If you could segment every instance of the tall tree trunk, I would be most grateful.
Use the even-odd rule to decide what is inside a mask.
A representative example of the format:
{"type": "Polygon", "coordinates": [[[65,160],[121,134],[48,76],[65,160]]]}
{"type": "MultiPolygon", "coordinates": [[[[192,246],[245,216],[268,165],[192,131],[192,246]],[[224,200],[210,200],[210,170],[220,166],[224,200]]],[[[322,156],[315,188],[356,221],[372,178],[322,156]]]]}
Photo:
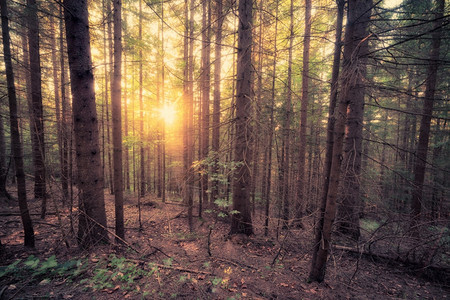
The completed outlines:
{"type": "Polygon", "coordinates": [[[72,182],[72,175],[69,171],[69,164],[71,164],[71,160],[69,160],[69,154],[72,150],[68,143],[72,140],[72,131],[70,119],[70,105],[68,101],[66,86],[66,68],[64,46],[64,24],[63,9],[60,5],[59,12],[60,19],[59,22],[59,35],[60,33],[59,42],[60,68],[61,110],[61,123],[62,153],[63,157],[61,170],[62,178],[61,177],[63,195],[66,200],[69,196],[69,181],[72,182]]]}
{"type": "Polygon", "coordinates": [[[323,192],[320,204],[320,214],[318,218],[319,222],[315,224],[315,235],[313,255],[312,261],[314,265],[317,258],[317,254],[320,246],[321,236],[323,228],[323,224],[329,185],[332,157],[333,145],[334,143],[333,136],[335,121],[335,110],[337,103],[340,63],[342,43],[342,31],[345,1],[346,0],[336,0],[338,12],[336,20],[336,27],[333,62],[331,83],[330,96],[330,101],[328,115],[326,143],[326,149],[323,180],[323,192]]]}
{"type": "MultiPolygon", "coordinates": [[[[166,201],[166,156],[165,133],[165,121],[161,121],[161,143],[160,141],[161,148],[161,171],[159,175],[161,179],[161,194],[162,202],[166,201]]],[[[163,108],[165,105],[165,57],[164,34],[164,2],[165,1],[161,0],[161,91],[162,101],[161,103],[163,108]]]]}
{"type": "MultiPolygon", "coordinates": [[[[328,125],[328,130],[333,129],[333,147],[331,153],[328,152],[330,145],[330,141],[327,142],[327,155],[324,175],[327,189],[324,193],[327,195],[322,200],[327,200],[322,203],[321,212],[322,212],[317,226],[311,270],[309,276],[310,280],[320,282],[324,280],[327,260],[331,241],[331,235],[336,209],[336,201],[339,183],[341,160],[341,156],[343,144],[347,110],[350,99],[359,99],[364,97],[364,88],[362,83],[364,74],[364,67],[361,63],[361,59],[364,54],[364,46],[367,42],[366,29],[370,20],[370,15],[372,4],[372,0],[357,1],[357,0],[348,1],[347,26],[345,37],[345,41],[343,65],[341,85],[341,93],[339,96],[339,104],[336,112],[331,114],[332,101],[330,106],[329,122],[334,123],[334,129],[328,125]],[[329,167],[326,165],[330,163],[329,167]]],[[[332,87],[331,96],[331,100],[333,100],[333,95],[336,91],[336,81],[332,87]]],[[[334,63],[333,68],[333,74],[338,72],[334,63]]]]}
{"type": "Polygon", "coordinates": [[[76,157],[77,161],[79,200],[79,220],[78,237],[80,246],[85,248],[93,245],[98,242],[108,242],[106,227],[106,218],[103,188],[103,180],[100,155],[98,122],[95,102],[94,79],[92,69],[87,0],[64,0],[64,12],[67,43],[73,100],[73,115],[76,157]]]}
{"type": "Polygon", "coordinates": [[[210,64],[210,54],[211,50],[210,43],[211,21],[211,1],[203,1],[202,8],[203,15],[202,20],[202,48],[201,59],[202,63],[201,70],[201,107],[201,135],[200,139],[201,155],[200,159],[204,161],[202,165],[201,178],[201,189],[200,193],[202,194],[199,210],[199,216],[201,217],[202,210],[201,206],[202,202],[206,205],[208,202],[208,165],[206,161],[208,157],[209,149],[209,128],[210,124],[209,120],[210,116],[210,111],[209,107],[210,101],[210,73],[211,68],[210,64]]]}
{"type": "MultiPolygon", "coordinates": [[[[114,30],[114,55],[113,76],[111,96],[112,110],[113,134],[113,152],[114,174],[115,215],[115,233],[120,238],[125,239],[124,224],[123,197],[123,183],[122,150],[122,132],[121,109],[121,91],[122,93],[121,82],[122,76],[121,72],[122,60],[122,17],[121,19],[122,4],[122,0],[114,0],[113,8],[114,30]]],[[[118,238],[116,242],[121,242],[118,238]]]]}
{"type": "Polygon", "coordinates": [[[278,54],[277,45],[278,23],[279,6],[279,2],[280,1],[276,0],[275,26],[274,33],[275,31],[274,39],[272,69],[272,82],[270,103],[269,114],[269,132],[268,137],[267,158],[265,157],[264,161],[264,165],[267,165],[267,171],[265,189],[263,189],[263,200],[265,204],[265,218],[264,233],[267,237],[269,230],[269,221],[271,193],[272,173],[272,155],[274,123],[275,90],[276,76],[276,69],[278,54]]]}
{"type": "MultiPolygon", "coordinates": [[[[139,104],[140,114],[139,118],[140,142],[140,184],[141,182],[140,189],[139,198],[145,197],[146,191],[145,163],[145,151],[144,142],[145,138],[144,133],[144,117],[143,94],[143,56],[142,47],[139,47],[139,104]]],[[[142,43],[142,0],[139,0],[139,39],[142,43]]],[[[140,199],[139,201],[139,211],[140,209],[140,199]]]]}
{"type": "MultiPolygon", "coordinates": [[[[124,123],[124,135],[125,135],[124,139],[127,140],[128,136],[129,129],[128,128],[128,113],[127,84],[127,56],[125,51],[124,53],[124,79],[125,77],[124,84],[124,123]]],[[[130,191],[130,172],[129,153],[129,149],[128,145],[127,145],[124,150],[124,157],[125,163],[124,178],[125,182],[124,187],[127,191],[130,191]]],[[[127,33],[128,32],[124,32],[126,37],[127,33]]],[[[126,18],[124,15],[124,19],[126,20],[126,18]]]]}
{"type": "Polygon", "coordinates": [[[221,82],[221,66],[222,60],[221,56],[222,46],[222,29],[224,20],[222,0],[217,0],[215,5],[215,11],[217,20],[216,25],[215,50],[214,73],[213,115],[212,118],[212,148],[214,160],[213,166],[211,172],[213,175],[211,186],[211,202],[214,202],[219,196],[219,183],[218,179],[219,173],[219,161],[220,139],[220,128],[221,88],[220,90],[221,82]]]}
{"type": "Polygon", "coordinates": [[[32,139],[32,147],[35,181],[34,190],[35,198],[42,200],[41,213],[41,218],[44,219],[46,212],[46,191],[45,158],[44,129],[41,81],[40,50],[39,39],[39,25],[37,13],[38,8],[37,7],[36,0],[27,0],[28,41],[29,61],[31,81],[31,119],[32,129],[31,133],[32,139]]]}
{"type": "Polygon", "coordinates": [[[108,51],[108,55],[105,59],[105,66],[110,65],[109,70],[105,69],[105,92],[106,118],[107,140],[107,151],[108,165],[107,180],[109,183],[110,190],[110,194],[113,195],[114,194],[113,163],[113,159],[111,153],[112,144],[111,139],[111,127],[110,109],[112,109],[109,104],[110,99],[108,95],[108,87],[112,90],[113,80],[113,35],[112,28],[113,18],[112,9],[111,5],[113,0],[106,0],[105,4],[104,9],[106,9],[106,15],[108,51]],[[106,63],[107,57],[108,59],[106,63]]]}
{"type": "Polygon", "coordinates": [[[7,83],[10,119],[11,141],[11,146],[14,158],[15,168],[17,181],[18,199],[20,214],[24,230],[24,245],[27,247],[34,247],[35,241],[33,226],[29,212],[27,202],[25,177],[23,159],[23,154],[19,131],[17,102],[11,53],[10,44],[10,40],[7,1],[5,0],[0,0],[2,34],[3,42],[3,54],[5,65],[7,83]]]}
{"type": "MultiPolygon", "coordinates": [[[[67,194],[66,193],[68,189],[64,190],[68,186],[63,182],[65,181],[64,176],[64,152],[65,150],[63,142],[63,134],[62,113],[60,91],[60,81],[58,78],[58,62],[56,42],[56,37],[55,20],[52,14],[50,17],[50,32],[51,36],[50,40],[51,44],[51,58],[53,66],[52,71],[54,88],[55,106],[56,116],[57,136],[58,148],[59,152],[61,187],[63,192],[62,203],[65,204],[67,194]]],[[[52,13],[56,13],[56,8],[52,5],[52,13]]]]}
{"type": "Polygon", "coordinates": [[[193,156],[192,133],[193,104],[192,99],[192,86],[190,81],[192,77],[192,69],[190,55],[190,48],[191,44],[190,42],[193,38],[191,30],[193,30],[191,19],[194,5],[194,0],[190,0],[190,11],[191,15],[189,18],[189,0],[185,0],[184,16],[185,22],[184,50],[183,55],[185,64],[184,69],[183,92],[184,96],[183,123],[183,158],[184,180],[184,185],[183,202],[188,205],[188,218],[189,228],[192,233],[193,229],[193,189],[192,191],[193,186],[192,161],[193,156]]]}
{"type": "Polygon", "coordinates": [[[298,165],[299,163],[298,180],[298,192],[295,211],[296,215],[296,225],[302,226],[301,220],[302,216],[303,204],[307,198],[305,190],[306,172],[305,173],[306,158],[307,136],[306,130],[307,128],[307,118],[309,99],[309,70],[310,50],[311,28],[312,22],[311,13],[312,7],[311,0],[305,0],[305,27],[303,45],[303,58],[302,81],[302,88],[300,120],[300,135],[299,158],[298,165]]]}
{"type": "Polygon", "coordinates": [[[287,82],[286,89],[286,100],[284,104],[283,132],[282,147],[282,174],[280,174],[283,204],[283,228],[287,228],[289,224],[290,212],[290,184],[290,143],[291,143],[290,139],[292,107],[292,56],[293,50],[294,28],[294,21],[293,17],[294,13],[294,1],[290,0],[290,27],[288,63],[288,70],[286,82],[287,82]]]}
{"type": "Polygon", "coordinates": [[[419,140],[417,145],[415,165],[414,166],[414,184],[412,193],[411,212],[411,228],[417,236],[419,232],[417,227],[419,224],[421,217],[423,190],[424,183],[430,133],[431,120],[433,109],[437,80],[437,76],[439,64],[440,49],[442,32],[443,17],[445,4],[445,0],[437,0],[437,5],[435,13],[434,29],[432,33],[432,41],[427,74],[425,93],[422,115],[419,132],[419,140]]]}
{"type": "MultiPolygon", "coordinates": [[[[259,12],[258,16],[259,22],[259,30],[257,50],[258,55],[257,84],[257,94],[256,99],[255,112],[254,116],[255,120],[260,120],[262,116],[261,117],[261,112],[263,88],[262,80],[263,60],[263,45],[262,32],[263,24],[262,20],[263,12],[263,3],[264,2],[260,1],[259,5],[259,12]]],[[[257,121],[254,131],[254,137],[255,141],[253,147],[253,161],[252,170],[251,193],[252,212],[255,216],[256,208],[257,180],[259,179],[260,155],[260,142],[262,131],[262,127],[257,121]]]]}
{"type": "Polygon", "coordinates": [[[234,174],[233,193],[233,207],[238,213],[232,215],[231,234],[241,233],[248,235],[253,234],[253,229],[251,217],[249,193],[248,185],[249,186],[251,179],[249,167],[251,160],[251,112],[252,108],[251,100],[252,94],[251,90],[252,84],[252,0],[239,0],[238,44],[237,51],[236,92],[236,108],[235,131],[236,137],[234,161],[238,163],[237,167],[234,174]]]}

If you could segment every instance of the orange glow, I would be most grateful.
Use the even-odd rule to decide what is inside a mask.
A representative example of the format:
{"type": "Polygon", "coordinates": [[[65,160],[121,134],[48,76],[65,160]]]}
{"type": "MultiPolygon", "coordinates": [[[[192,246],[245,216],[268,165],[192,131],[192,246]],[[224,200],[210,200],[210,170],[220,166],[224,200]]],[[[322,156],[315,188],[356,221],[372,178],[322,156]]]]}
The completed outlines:
{"type": "Polygon", "coordinates": [[[174,104],[172,103],[165,103],[159,110],[160,115],[161,119],[163,119],[165,123],[169,125],[175,122],[177,112],[174,104]]]}

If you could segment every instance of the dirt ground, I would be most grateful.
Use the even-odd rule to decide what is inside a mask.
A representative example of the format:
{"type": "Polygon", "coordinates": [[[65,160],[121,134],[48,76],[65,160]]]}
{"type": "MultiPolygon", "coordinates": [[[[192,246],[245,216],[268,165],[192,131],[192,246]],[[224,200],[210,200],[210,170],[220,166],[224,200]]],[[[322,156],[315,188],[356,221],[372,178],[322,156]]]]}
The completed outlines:
{"type": "MultiPolygon", "coordinates": [[[[17,207],[14,202],[2,205],[0,223],[0,238],[3,245],[3,252],[0,258],[0,273],[17,260],[23,260],[9,273],[0,278],[0,299],[330,299],[450,299],[450,283],[425,278],[418,272],[412,272],[409,267],[359,256],[345,251],[334,249],[329,259],[325,283],[307,283],[311,259],[312,219],[305,219],[304,228],[277,232],[277,219],[272,219],[270,236],[264,237],[262,210],[257,209],[253,218],[255,235],[250,237],[240,236],[229,238],[228,233],[230,225],[226,218],[217,218],[215,213],[205,212],[202,219],[195,218],[195,230],[191,234],[188,229],[186,209],[175,195],[170,194],[166,203],[151,197],[142,198],[142,230],[139,230],[137,198],[127,194],[125,204],[126,245],[99,245],[92,251],[82,251],[77,248],[76,241],[70,229],[69,210],[58,204],[61,221],[59,221],[53,200],[49,200],[49,214],[44,221],[39,218],[39,202],[31,200],[30,204],[36,236],[36,248],[32,250],[23,248],[23,234],[17,207]],[[41,263],[33,265],[33,259],[41,263]]],[[[114,232],[114,198],[105,191],[109,231],[114,232]]],[[[76,223],[76,209],[73,214],[76,223]]]]}

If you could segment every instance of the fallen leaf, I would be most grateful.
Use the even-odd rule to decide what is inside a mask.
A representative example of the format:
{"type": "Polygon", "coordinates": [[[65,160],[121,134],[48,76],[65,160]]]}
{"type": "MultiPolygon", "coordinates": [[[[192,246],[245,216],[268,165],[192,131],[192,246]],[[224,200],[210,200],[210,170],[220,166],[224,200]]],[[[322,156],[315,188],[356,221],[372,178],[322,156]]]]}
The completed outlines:
{"type": "Polygon", "coordinates": [[[288,284],[284,283],[280,283],[280,286],[286,287],[290,286],[288,284]]]}

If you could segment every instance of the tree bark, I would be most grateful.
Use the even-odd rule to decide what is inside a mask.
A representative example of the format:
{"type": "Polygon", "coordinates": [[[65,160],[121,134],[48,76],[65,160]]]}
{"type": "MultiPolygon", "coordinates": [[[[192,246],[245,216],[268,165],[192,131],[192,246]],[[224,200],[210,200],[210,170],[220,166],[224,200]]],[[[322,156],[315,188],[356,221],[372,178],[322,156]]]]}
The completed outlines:
{"type": "Polygon", "coordinates": [[[31,81],[31,120],[32,132],[31,130],[34,173],[35,180],[34,191],[35,198],[42,201],[41,210],[41,218],[44,219],[46,212],[46,194],[45,159],[44,127],[41,82],[40,50],[39,39],[39,25],[37,13],[38,8],[35,0],[27,0],[27,6],[28,42],[29,62],[31,81]]]}
{"type": "Polygon", "coordinates": [[[417,236],[419,232],[417,226],[418,226],[421,218],[421,214],[423,198],[423,188],[425,176],[431,121],[433,110],[438,71],[442,30],[443,17],[445,4],[445,0],[437,0],[437,7],[435,13],[434,29],[432,33],[432,41],[426,83],[425,94],[419,133],[419,140],[417,145],[416,156],[414,167],[414,184],[412,193],[411,212],[411,228],[417,236]]]}
{"type": "Polygon", "coordinates": [[[28,208],[26,192],[26,186],[23,159],[23,153],[19,130],[17,102],[11,53],[10,44],[9,24],[7,2],[6,0],[0,0],[3,46],[3,50],[5,65],[7,83],[10,119],[11,141],[11,146],[14,158],[15,168],[17,181],[18,199],[20,213],[22,222],[24,229],[24,243],[25,247],[34,247],[35,241],[33,226],[28,208]]]}
{"type": "MultiPolygon", "coordinates": [[[[141,139],[139,148],[140,154],[140,181],[139,198],[145,197],[146,191],[145,163],[145,154],[144,139],[145,141],[144,132],[144,118],[143,95],[143,56],[142,47],[139,47],[139,107],[140,111],[139,120],[140,140],[141,139]]],[[[139,29],[138,27],[139,33],[139,39],[142,43],[142,0],[140,0],[139,3],[139,29]]],[[[139,211],[140,209],[140,200],[139,202],[139,211]]],[[[159,85],[157,88],[159,89],[159,85]]]]}
{"type": "Polygon", "coordinates": [[[282,173],[281,175],[283,207],[283,228],[287,228],[289,224],[290,214],[290,184],[291,180],[290,171],[290,138],[292,110],[292,60],[293,50],[294,28],[294,21],[293,17],[294,13],[294,1],[290,0],[290,25],[289,30],[290,34],[289,39],[288,62],[286,94],[286,100],[284,106],[283,131],[283,139],[282,143],[283,147],[282,152],[282,173]]]}
{"type": "MultiPolygon", "coordinates": [[[[122,0],[114,0],[113,5],[114,33],[114,55],[113,76],[111,96],[113,129],[113,152],[114,174],[115,215],[115,232],[117,236],[123,240],[125,239],[123,203],[123,177],[122,154],[122,132],[121,109],[121,94],[122,90],[121,85],[122,73],[121,75],[122,57],[122,21],[121,17],[122,7],[122,0]]],[[[122,241],[116,237],[117,243],[122,241]]]]}
{"type": "Polygon", "coordinates": [[[76,157],[79,195],[79,219],[78,238],[80,247],[88,248],[98,242],[108,242],[106,227],[106,218],[103,188],[103,180],[100,155],[98,122],[95,102],[94,79],[92,70],[87,0],[64,0],[64,12],[70,73],[71,77],[71,87],[73,98],[73,115],[76,157]]]}
{"type": "Polygon", "coordinates": [[[192,233],[193,229],[193,215],[192,217],[193,209],[193,180],[192,167],[193,149],[192,140],[193,142],[192,131],[193,105],[192,96],[192,85],[190,80],[192,79],[192,68],[190,54],[190,50],[192,46],[191,41],[193,38],[191,30],[193,30],[192,23],[192,15],[194,3],[194,0],[190,0],[190,11],[191,15],[189,18],[189,0],[185,0],[185,7],[184,12],[185,26],[184,49],[183,55],[185,64],[184,69],[183,92],[184,96],[183,125],[183,158],[184,180],[183,202],[188,205],[188,218],[189,228],[192,233]]]}
{"type": "Polygon", "coordinates": [[[203,160],[201,175],[201,189],[200,193],[202,194],[199,211],[199,215],[201,218],[201,207],[202,201],[206,205],[208,202],[208,165],[207,161],[209,152],[210,110],[209,108],[210,100],[210,86],[211,82],[210,78],[211,68],[210,55],[211,49],[210,45],[211,19],[211,10],[210,1],[203,1],[202,8],[203,13],[202,22],[202,55],[201,59],[202,63],[201,70],[201,103],[202,107],[201,112],[202,112],[201,125],[201,155],[200,159],[203,160]]]}
{"type": "Polygon", "coordinates": [[[272,80],[271,85],[271,94],[269,110],[269,128],[267,154],[264,159],[264,165],[267,165],[265,185],[265,190],[263,187],[263,200],[265,204],[265,212],[264,233],[266,237],[269,232],[269,224],[270,206],[271,196],[272,170],[273,134],[275,121],[274,118],[275,94],[276,72],[276,68],[278,55],[277,44],[279,6],[279,2],[280,1],[276,0],[275,19],[274,40],[274,44],[273,48],[274,52],[272,63],[272,72],[271,76],[272,80]]]}
{"type": "Polygon", "coordinates": [[[237,62],[236,81],[236,108],[235,131],[236,137],[234,161],[238,163],[237,167],[234,174],[233,193],[233,210],[237,210],[237,214],[232,214],[231,234],[235,234],[240,233],[248,235],[253,234],[253,229],[251,217],[249,193],[248,187],[251,181],[251,177],[249,167],[251,160],[251,112],[252,108],[251,104],[252,68],[252,0],[239,0],[239,9],[237,62]]]}
{"type": "MultiPolygon", "coordinates": [[[[111,4],[113,0],[106,0],[106,3],[104,3],[104,8],[106,11],[106,19],[105,19],[107,27],[108,56],[105,57],[105,94],[106,116],[107,141],[106,145],[108,162],[108,170],[106,179],[109,183],[110,190],[110,194],[113,195],[114,194],[114,190],[113,159],[111,153],[112,144],[111,139],[112,138],[111,133],[112,125],[110,115],[110,109],[112,109],[109,104],[110,99],[108,95],[108,86],[112,91],[113,72],[112,67],[113,69],[113,36],[112,29],[113,17],[111,4]],[[106,68],[107,63],[110,67],[109,72],[106,68]]],[[[106,45],[106,41],[104,41],[104,48],[106,45]]],[[[106,53],[106,47],[104,52],[106,53]]]]}
{"type": "Polygon", "coordinates": [[[302,206],[306,199],[305,185],[306,177],[305,167],[306,163],[307,131],[306,133],[307,125],[307,118],[309,99],[309,69],[310,51],[311,29],[311,25],[312,21],[311,14],[312,7],[311,0],[305,0],[305,27],[303,43],[303,58],[302,81],[302,94],[301,101],[300,124],[300,136],[299,157],[298,188],[298,192],[295,211],[296,215],[296,225],[301,226],[302,210],[303,210],[302,206]]]}
{"type": "Polygon", "coordinates": [[[219,196],[219,183],[218,179],[219,173],[219,166],[220,128],[221,88],[220,90],[221,82],[221,69],[222,33],[222,29],[224,20],[223,11],[223,5],[222,0],[216,0],[215,9],[217,21],[215,43],[216,41],[215,50],[214,73],[214,85],[212,127],[212,148],[214,159],[213,166],[211,172],[213,175],[211,186],[211,202],[214,202],[219,196]]]}
{"type": "MultiPolygon", "coordinates": [[[[323,208],[323,214],[320,218],[316,232],[316,236],[313,255],[312,265],[309,277],[310,281],[316,281],[320,282],[324,280],[326,268],[326,264],[331,241],[331,235],[336,209],[336,201],[339,183],[341,162],[341,156],[344,139],[344,134],[347,112],[347,108],[351,99],[359,99],[364,97],[363,79],[365,66],[362,63],[362,55],[366,54],[362,49],[367,42],[366,29],[370,20],[370,15],[372,4],[372,0],[357,1],[358,0],[352,0],[348,1],[347,26],[345,40],[343,66],[341,81],[341,93],[339,96],[339,103],[337,111],[334,112],[335,124],[333,132],[333,145],[331,159],[331,165],[329,171],[329,180],[325,204],[323,208]]],[[[324,175],[326,180],[327,172],[327,166],[324,175]]]]}

